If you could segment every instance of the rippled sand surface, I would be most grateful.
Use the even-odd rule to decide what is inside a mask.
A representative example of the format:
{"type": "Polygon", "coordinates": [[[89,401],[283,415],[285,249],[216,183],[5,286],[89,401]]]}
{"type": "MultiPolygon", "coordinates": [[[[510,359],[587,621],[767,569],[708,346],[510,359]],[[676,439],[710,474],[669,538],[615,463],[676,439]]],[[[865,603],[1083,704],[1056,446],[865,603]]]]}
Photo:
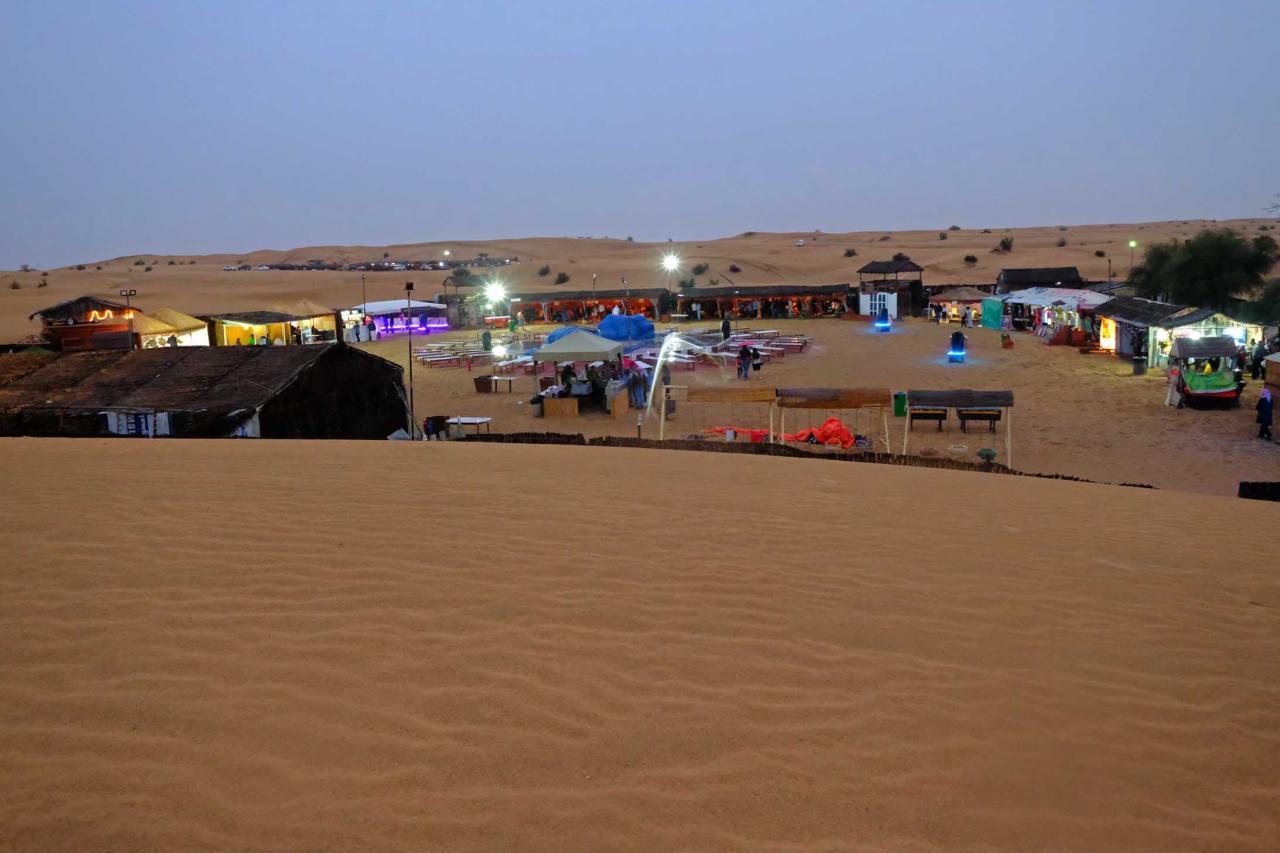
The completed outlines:
{"type": "Polygon", "coordinates": [[[1277,850],[1280,840],[1280,569],[1261,534],[1280,529],[1280,506],[1221,498],[953,472],[659,451],[451,444],[126,441],[3,439],[0,448],[0,850],[911,850],[1277,850]]]}

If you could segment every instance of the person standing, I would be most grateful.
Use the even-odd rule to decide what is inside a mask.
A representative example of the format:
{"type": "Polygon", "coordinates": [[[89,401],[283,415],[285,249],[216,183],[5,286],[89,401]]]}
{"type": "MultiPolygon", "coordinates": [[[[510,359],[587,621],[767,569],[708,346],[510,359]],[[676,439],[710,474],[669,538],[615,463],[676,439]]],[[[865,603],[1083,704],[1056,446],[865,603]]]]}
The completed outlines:
{"type": "Polygon", "coordinates": [[[692,305],[692,310],[695,316],[697,322],[701,322],[702,318],[702,307],[700,302],[695,301],[692,305]]]}
{"type": "Polygon", "coordinates": [[[1258,437],[1267,440],[1272,440],[1273,401],[1269,388],[1264,387],[1261,392],[1259,399],[1256,405],[1257,415],[1256,420],[1259,425],[1259,433],[1258,437]]]}
{"type": "Polygon", "coordinates": [[[737,361],[739,378],[744,379],[749,379],[752,349],[744,344],[740,348],[737,355],[737,361]]]}
{"type": "Polygon", "coordinates": [[[1168,388],[1165,405],[1179,408],[1183,407],[1181,391],[1181,373],[1179,367],[1175,366],[1170,367],[1168,374],[1168,388]]]}
{"type": "Polygon", "coordinates": [[[731,324],[727,315],[725,315],[722,320],[721,327],[722,341],[728,341],[731,335],[731,324]]]}
{"type": "Polygon", "coordinates": [[[1252,351],[1250,370],[1252,380],[1259,380],[1266,356],[1266,350],[1265,346],[1261,340],[1255,342],[1252,351]]]}
{"type": "Polygon", "coordinates": [[[751,349],[751,371],[757,373],[761,371],[763,363],[763,355],[757,348],[753,347],[751,349]]]}

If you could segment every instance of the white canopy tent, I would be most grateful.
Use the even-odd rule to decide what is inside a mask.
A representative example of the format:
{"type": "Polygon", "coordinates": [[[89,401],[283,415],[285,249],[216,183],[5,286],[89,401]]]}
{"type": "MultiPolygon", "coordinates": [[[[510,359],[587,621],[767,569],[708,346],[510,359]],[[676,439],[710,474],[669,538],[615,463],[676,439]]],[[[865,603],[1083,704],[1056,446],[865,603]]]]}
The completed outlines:
{"type": "Polygon", "coordinates": [[[374,316],[399,315],[407,308],[411,310],[418,309],[438,309],[442,310],[446,308],[445,304],[414,300],[385,300],[358,304],[344,310],[348,312],[359,313],[374,316]]]}
{"type": "Polygon", "coordinates": [[[585,330],[578,330],[564,336],[555,341],[540,348],[533,353],[534,363],[548,361],[559,362],[563,361],[586,362],[601,361],[614,358],[621,354],[623,348],[622,343],[606,339],[585,330]]]}
{"type": "Polygon", "coordinates": [[[1107,295],[1085,290],[1066,288],[1035,287],[1013,292],[1002,297],[1005,302],[1011,304],[1021,304],[1038,307],[1064,307],[1074,311],[1095,309],[1110,299],[1107,295]]]}

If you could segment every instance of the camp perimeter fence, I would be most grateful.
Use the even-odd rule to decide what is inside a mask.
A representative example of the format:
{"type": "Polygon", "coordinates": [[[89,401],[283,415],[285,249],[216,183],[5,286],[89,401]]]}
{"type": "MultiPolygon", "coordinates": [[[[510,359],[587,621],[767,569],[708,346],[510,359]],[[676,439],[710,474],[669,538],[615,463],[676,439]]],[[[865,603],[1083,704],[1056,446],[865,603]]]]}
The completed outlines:
{"type": "MultiPolygon", "coordinates": [[[[895,465],[899,466],[1001,474],[1046,479],[1090,483],[1099,482],[1074,476],[1017,471],[995,462],[975,463],[940,457],[905,456],[888,453],[864,452],[833,452],[817,454],[785,444],[717,442],[701,440],[675,439],[660,440],[614,436],[587,438],[581,434],[526,432],[518,433],[469,434],[465,441],[511,444],[531,444],[634,448],[725,453],[803,459],[895,465]]],[[[1115,485],[1133,488],[1154,489],[1148,484],[1120,483],[1115,485]]]]}

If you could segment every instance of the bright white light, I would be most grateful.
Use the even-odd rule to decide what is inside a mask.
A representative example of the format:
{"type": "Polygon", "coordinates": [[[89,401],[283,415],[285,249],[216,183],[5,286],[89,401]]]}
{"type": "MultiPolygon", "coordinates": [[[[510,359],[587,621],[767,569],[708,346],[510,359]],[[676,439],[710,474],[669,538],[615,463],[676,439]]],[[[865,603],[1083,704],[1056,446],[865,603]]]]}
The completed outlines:
{"type": "Polygon", "coordinates": [[[506,290],[504,285],[497,282],[486,285],[484,292],[487,301],[490,306],[505,301],[506,297],[506,290]]]}
{"type": "Polygon", "coordinates": [[[665,272],[674,272],[678,270],[680,264],[680,260],[678,256],[674,254],[668,254],[663,256],[661,264],[665,272]]]}
{"type": "Polygon", "coordinates": [[[501,344],[493,345],[492,354],[496,357],[502,358],[508,356],[508,350],[506,346],[501,344]]]}
{"type": "Polygon", "coordinates": [[[450,256],[451,253],[450,250],[444,250],[442,254],[446,257],[450,256]]]}

